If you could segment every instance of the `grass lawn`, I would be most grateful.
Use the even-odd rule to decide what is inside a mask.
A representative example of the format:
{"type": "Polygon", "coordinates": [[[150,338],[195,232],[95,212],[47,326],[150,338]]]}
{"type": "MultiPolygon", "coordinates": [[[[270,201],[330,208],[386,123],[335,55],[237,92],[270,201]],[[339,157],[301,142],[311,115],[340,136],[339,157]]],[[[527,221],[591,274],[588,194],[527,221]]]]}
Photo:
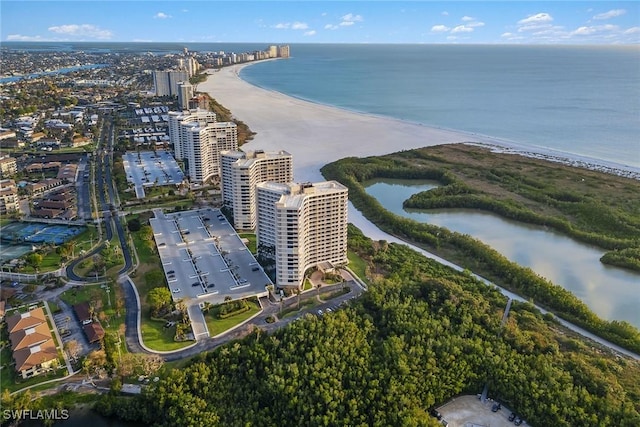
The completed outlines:
{"type": "Polygon", "coordinates": [[[47,301],[47,305],[48,304],[52,314],[55,314],[60,311],[60,307],[53,301],[47,301]]]}
{"type": "Polygon", "coordinates": [[[104,298],[104,304],[107,305],[106,296],[106,290],[100,288],[100,285],[86,285],[82,286],[78,286],[68,290],[61,294],[60,297],[63,301],[70,305],[74,305],[81,302],[89,301],[93,298],[104,298]]]}
{"type": "Polygon", "coordinates": [[[246,239],[249,241],[247,245],[247,247],[252,254],[256,254],[257,253],[257,249],[256,240],[257,242],[256,234],[252,233],[242,233],[238,235],[241,237],[239,238],[246,239]]]}
{"type": "Polygon", "coordinates": [[[145,345],[153,350],[162,351],[166,351],[177,350],[192,345],[195,341],[188,341],[178,342],[174,341],[176,327],[174,326],[167,328],[164,327],[165,323],[160,321],[154,321],[144,314],[141,317],[141,326],[142,338],[145,345]]]}
{"type": "Polygon", "coordinates": [[[313,284],[311,282],[308,278],[305,278],[303,289],[303,291],[311,290],[313,288],[313,284]]]}
{"type": "Polygon", "coordinates": [[[217,319],[217,311],[215,307],[205,314],[205,318],[209,332],[211,337],[215,336],[232,328],[261,311],[259,304],[255,299],[247,300],[250,309],[246,311],[229,317],[224,319],[217,319]]]}
{"type": "MultiPolygon", "coordinates": [[[[141,309],[141,326],[142,338],[145,345],[153,350],[162,351],[168,351],[180,349],[193,344],[193,341],[176,342],[174,339],[176,327],[164,328],[165,322],[151,320],[150,309],[147,303],[146,296],[158,283],[148,283],[145,279],[145,273],[156,270],[161,270],[161,264],[159,256],[148,244],[147,241],[143,240],[140,232],[131,233],[135,248],[139,261],[139,265],[132,279],[140,297],[141,309]]],[[[134,219],[136,215],[127,216],[127,220],[134,219]]],[[[163,284],[160,286],[166,286],[163,275],[163,284]]]]}
{"type": "Polygon", "coordinates": [[[357,275],[363,282],[369,284],[366,275],[366,269],[367,265],[365,261],[359,256],[355,252],[348,250],[349,269],[353,271],[353,273],[357,275]]]}

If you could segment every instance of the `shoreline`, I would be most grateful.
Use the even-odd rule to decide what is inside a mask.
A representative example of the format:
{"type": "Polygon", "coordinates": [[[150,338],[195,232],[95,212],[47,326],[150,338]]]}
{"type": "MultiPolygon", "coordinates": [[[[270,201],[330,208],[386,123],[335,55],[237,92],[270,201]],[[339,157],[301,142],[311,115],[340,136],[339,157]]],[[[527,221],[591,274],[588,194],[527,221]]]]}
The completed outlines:
{"type": "Polygon", "coordinates": [[[225,67],[217,71],[205,70],[209,77],[199,85],[199,91],[205,92],[232,112],[234,117],[246,123],[256,135],[253,140],[246,144],[247,149],[286,150],[294,156],[294,178],[298,181],[317,181],[323,179],[319,172],[322,166],[345,157],[365,157],[382,155],[400,151],[435,145],[461,143],[485,147],[495,152],[520,155],[634,179],[640,181],[640,168],[548,148],[524,144],[495,137],[453,129],[448,129],[400,119],[346,109],[286,94],[247,82],[240,77],[240,70],[257,62],[253,62],[225,67]],[[343,144],[335,139],[346,139],[343,144]]]}

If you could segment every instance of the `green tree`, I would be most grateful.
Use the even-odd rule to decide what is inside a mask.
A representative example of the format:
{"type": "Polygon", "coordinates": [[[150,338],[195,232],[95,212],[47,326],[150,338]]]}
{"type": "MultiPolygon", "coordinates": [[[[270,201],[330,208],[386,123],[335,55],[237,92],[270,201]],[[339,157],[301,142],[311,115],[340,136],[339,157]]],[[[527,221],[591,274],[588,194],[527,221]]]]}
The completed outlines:
{"type": "Polygon", "coordinates": [[[166,312],[170,310],[172,300],[170,291],[165,287],[158,287],[153,289],[148,293],[147,297],[147,301],[150,307],[152,316],[157,317],[166,312]]]}

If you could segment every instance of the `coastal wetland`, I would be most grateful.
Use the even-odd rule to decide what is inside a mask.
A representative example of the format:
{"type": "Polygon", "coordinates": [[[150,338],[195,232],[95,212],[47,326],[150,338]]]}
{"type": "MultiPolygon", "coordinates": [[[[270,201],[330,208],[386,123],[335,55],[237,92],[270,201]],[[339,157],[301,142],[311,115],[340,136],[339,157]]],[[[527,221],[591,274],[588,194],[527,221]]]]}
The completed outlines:
{"type": "MultiPolygon", "coordinates": [[[[487,244],[460,231],[406,218],[407,214],[393,213],[388,203],[368,193],[372,183],[399,178],[405,183],[415,180],[430,180],[434,183],[403,201],[403,210],[413,213],[417,210],[436,216],[449,212],[457,213],[473,221],[482,216],[540,229],[573,239],[578,245],[582,243],[604,254],[596,263],[625,277],[629,286],[633,286],[640,267],[640,201],[637,197],[640,182],[629,178],[518,155],[492,152],[488,148],[464,144],[450,144],[400,152],[377,157],[343,159],[323,167],[323,173],[327,179],[336,179],[349,187],[351,201],[367,218],[389,233],[426,249],[550,309],[559,315],[601,335],[625,337],[617,342],[633,341],[632,348],[640,343],[638,330],[626,321],[602,321],[580,300],[573,294],[528,268],[522,267],[487,244]]],[[[561,260],[550,260],[556,264],[563,264],[561,260]]]]}

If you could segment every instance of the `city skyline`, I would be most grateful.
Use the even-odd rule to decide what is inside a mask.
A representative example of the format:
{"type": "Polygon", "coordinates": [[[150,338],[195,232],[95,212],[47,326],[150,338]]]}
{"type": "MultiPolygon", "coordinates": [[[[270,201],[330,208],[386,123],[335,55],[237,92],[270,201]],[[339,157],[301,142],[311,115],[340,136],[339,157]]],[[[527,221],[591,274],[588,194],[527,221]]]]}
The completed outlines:
{"type": "Polygon", "coordinates": [[[640,44],[640,3],[627,1],[573,1],[551,2],[527,1],[494,2],[472,1],[309,1],[137,1],[23,1],[3,0],[0,36],[2,42],[21,41],[183,42],[338,43],[444,43],[591,44],[640,44]]]}

